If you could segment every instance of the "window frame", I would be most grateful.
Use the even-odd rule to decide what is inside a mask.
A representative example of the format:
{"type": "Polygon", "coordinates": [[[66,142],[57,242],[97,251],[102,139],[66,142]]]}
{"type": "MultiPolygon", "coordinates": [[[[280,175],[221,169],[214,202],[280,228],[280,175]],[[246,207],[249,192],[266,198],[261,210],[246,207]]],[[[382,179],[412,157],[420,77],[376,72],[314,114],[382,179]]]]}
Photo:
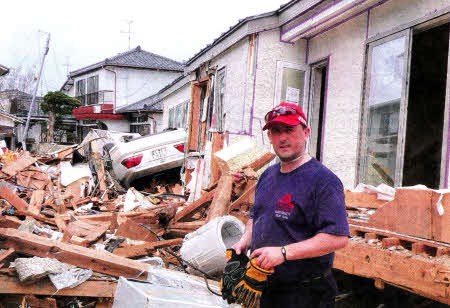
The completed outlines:
{"type": "Polygon", "coordinates": [[[304,64],[293,63],[291,62],[278,60],[276,67],[275,90],[274,96],[273,107],[281,103],[281,93],[282,87],[283,69],[288,68],[303,71],[304,73],[303,90],[302,88],[303,94],[301,104],[298,105],[304,110],[308,101],[309,91],[309,69],[308,65],[304,64]]]}
{"type": "Polygon", "coordinates": [[[356,179],[358,183],[365,182],[364,177],[366,173],[367,163],[367,151],[368,141],[367,134],[369,118],[369,100],[371,80],[371,71],[373,48],[405,36],[405,45],[403,69],[403,75],[398,122],[396,157],[394,177],[394,187],[402,186],[406,130],[409,89],[411,54],[413,28],[408,28],[396,33],[388,35],[375,41],[366,41],[365,56],[365,62],[363,74],[363,91],[361,107],[361,117],[359,137],[359,147],[356,173],[357,171],[356,179]]]}

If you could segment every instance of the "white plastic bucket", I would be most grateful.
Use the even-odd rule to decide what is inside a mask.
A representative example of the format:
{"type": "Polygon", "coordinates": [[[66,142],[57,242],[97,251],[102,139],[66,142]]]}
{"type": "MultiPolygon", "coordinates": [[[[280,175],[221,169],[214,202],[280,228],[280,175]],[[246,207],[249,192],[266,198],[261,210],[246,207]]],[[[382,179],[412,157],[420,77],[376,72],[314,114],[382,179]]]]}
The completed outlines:
{"type": "Polygon", "coordinates": [[[207,274],[212,275],[222,272],[227,260],[225,256],[226,249],[230,248],[240,239],[244,232],[245,226],[240,220],[232,216],[218,217],[193,232],[186,235],[180,251],[182,259],[190,263],[207,274]]]}

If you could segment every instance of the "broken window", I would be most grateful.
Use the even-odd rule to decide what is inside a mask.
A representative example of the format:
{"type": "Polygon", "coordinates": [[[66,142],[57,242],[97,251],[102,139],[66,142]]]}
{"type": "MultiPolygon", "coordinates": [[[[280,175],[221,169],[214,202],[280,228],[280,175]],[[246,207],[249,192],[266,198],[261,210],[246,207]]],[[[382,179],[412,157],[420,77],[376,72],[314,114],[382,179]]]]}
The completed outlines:
{"type": "Polygon", "coordinates": [[[187,110],[189,102],[190,101],[185,102],[177,105],[169,109],[169,120],[168,127],[173,129],[178,128],[186,128],[187,116],[187,110]]]}
{"type": "Polygon", "coordinates": [[[98,104],[99,98],[99,92],[98,94],[99,85],[98,74],[97,76],[93,76],[88,78],[87,81],[87,92],[86,101],[87,105],[98,104]]]}
{"type": "Polygon", "coordinates": [[[218,71],[217,76],[215,80],[215,90],[214,109],[214,113],[211,120],[211,126],[213,126],[217,132],[224,132],[225,121],[223,108],[224,104],[225,90],[225,70],[224,68],[218,71]]]}
{"type": "Polygon", "coordinates": [[[325,112],[325,106],[327,74],[328,61],[326,60],[311,65],[310,92],[310,98],[307,113],[307,118],[309,123],[310,131],[309,145],[308,150],[310,154],[318,160],[321,161],[323,156],[322,152],[323,140],[323,135],[325,112]]]}
{"type": "Polygon", "coordinates": [[[426,31],[418,26],[370,43],[368,45],[364,101],[363,106],[362,136],[360,144],[360,151],[358,180],[367,184],[377,185],[383,183],[393,186],[406,186],[423,184],[431,188],[445,187],[446,155],[446,150],[443,146],[445,137],[444,131],[449,128],[444,126],[445,112],[447,84],[447,72],[449,52],[449,23],[439,26],[430,26],[426,31]]]}
{"type": "Polygon", "coordinates": [[[81,105],[85,105],[85,102],[86,86],[84,78],[83,80],[78,80],[76,83],[76,98],[80,101],[81,105]]]}

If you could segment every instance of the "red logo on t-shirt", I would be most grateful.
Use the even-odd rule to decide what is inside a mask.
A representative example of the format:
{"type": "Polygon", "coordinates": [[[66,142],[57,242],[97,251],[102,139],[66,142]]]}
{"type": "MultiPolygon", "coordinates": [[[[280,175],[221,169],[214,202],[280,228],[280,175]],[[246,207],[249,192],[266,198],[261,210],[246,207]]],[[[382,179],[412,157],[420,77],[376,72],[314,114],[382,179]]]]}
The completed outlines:
{"type": "Polygon", "coordinates": [[[279,218],[288,219],[292,212],[294,207],[294,205],[291,201],[291,196],[289,193],[285,193],[282,197],[276,204],[275,211],[275,217],[279,218]]]}

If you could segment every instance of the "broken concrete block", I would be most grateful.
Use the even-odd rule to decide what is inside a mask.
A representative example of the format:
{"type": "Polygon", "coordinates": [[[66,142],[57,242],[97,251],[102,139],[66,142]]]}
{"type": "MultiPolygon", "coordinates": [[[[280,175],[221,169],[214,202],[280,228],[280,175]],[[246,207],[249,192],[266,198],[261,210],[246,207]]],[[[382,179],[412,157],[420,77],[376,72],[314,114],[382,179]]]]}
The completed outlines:
{"type": "Polygon", "coordinates": [[[226,148],[219,151],[214,154],[217,160],[217,162],[223,174],[230,171],[234,171],[240,169],[244,166],[249,164],[256,160],[265,154],[265,151],[258,147],[252,142],[248,140],[242,140],[226,148]]]}
{"type": "Polygon", "coordinates": [[[124,209],[123,207],[125,213],[126,212],[131,211],[137,208],[149,209],[150,208],[155,207],[155,205],[146,197],[141,193],[134,188],[133,187],[128,190],[126,196],[125,195],[124,209]]]}
{"type": "Polygon", "coordinates": [[[63,263],[55,259],[47,258],[41,258],[36,256],[31,258],[17,258],[14,262],[14,266],[18,274],[20,282],[32,282],[40,279],[52,273],[60,273],[68,269],[73,268],[73,266],[68,264],[63,263]]]}

